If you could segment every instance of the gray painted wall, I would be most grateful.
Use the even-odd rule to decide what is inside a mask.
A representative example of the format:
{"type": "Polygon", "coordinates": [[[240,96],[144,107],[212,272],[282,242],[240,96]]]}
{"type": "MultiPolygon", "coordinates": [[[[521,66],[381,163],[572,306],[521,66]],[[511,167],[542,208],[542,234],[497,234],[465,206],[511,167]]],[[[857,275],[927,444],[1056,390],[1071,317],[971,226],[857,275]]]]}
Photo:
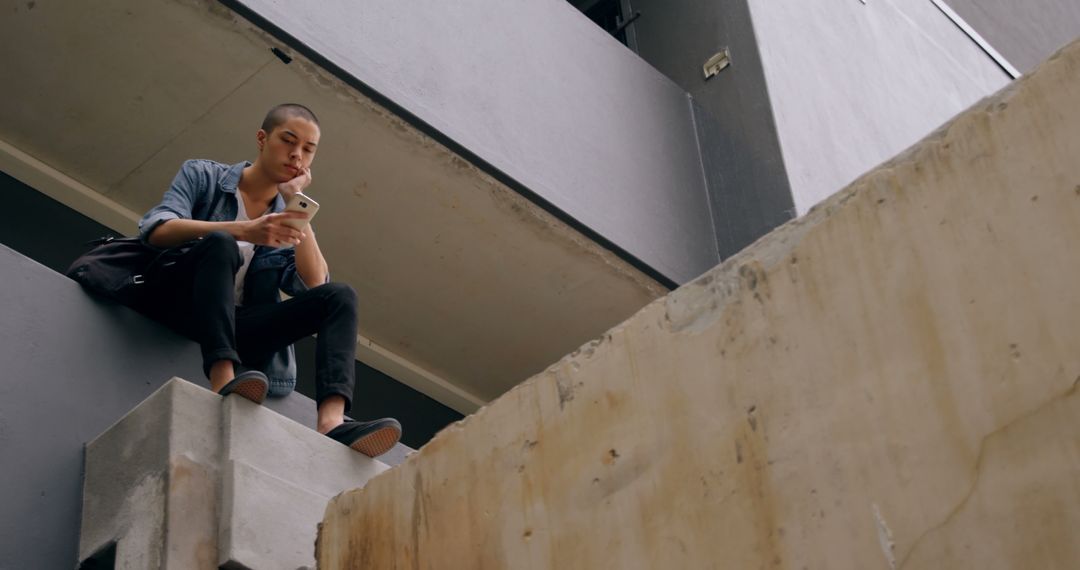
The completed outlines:
{"type": "MultiPolygon", "coordinates": [[[[83,444],[97,436],[174,375],[205,385],[197,346],[128,309],[91,299],[76,283],[4,246],[0,246],[0,271],[4,293],[0,306],[0,360],[4,368],[0,389],[0,506],[0,570],[22,570],[32,568],[70,568],[75,566],[81,496],[83,444]]],[[[296,393],[285,398],[268,400],[267,406],[305,425],[315,426],[315,405],[309,398],[296,393]]],[[[381,459],[389,463],[399,463],[407,449],[399,448],[381,459]]]]}
{"type": "Polygon", "coordinates": [[[1080,36],[1080,2],[1075,0],[989,0],[945,0],[947,4],[957,13],[1014,66],[1024,73],[1028,72],[1070,41],[1080,36]]]}
{"type": "Polygon", "coordinates": [[[1008,77],[987,55],[929,1],[879,0],[828,0],[808,3],[802,0],[749,0],[754,30],[757,36],[768,90],[794,200],[800,214],[873,167],[912,145],[957,113],[1006,84],[1008,77]]]}
{"type": "Polygon", "coordinates": [[[533,193],[677,283],[687,281],[719,262],[691,111],[684,91],[597,27],[564,0],[536,0],[531,2],[370,0],[360,5],[347,0],[245,0],[233,3],[247,7],[387,99],[533,193]]]}
{"type": "Polygon", "coordinates": [[[722,253],[730,253],[722,244],[745,244],[744,227],[758,229],[755,238],[794,213],[802,213],[876,165],[891,158],[982,97],[1005,85],[1009,77],[930,1],[873,0],[864,4],[858,0],[734,0],[726,3],[703,0],[632,0],[633,8],[643,13],[634,26],[639,54],[693,95],[695,103],[716,119],[699,126],[705,164],[722,253]],[[732,66],[705,82],[701,67],[707,58],[726,46],[730,49],[732,66]]]}
{"type": "Polygon", "coordinates": [[[633,25],[638,54],[690,93],[693,99],[699,140],[717,234],[718,250],[722,257],[730,256],[794,215],[792,196],[783,162],[756,40],[747,5],[744,1],[718,2],[707,0],[632,0],[632,7],[643,14],[633,25]],[[725,47],[729,49],[733,64],[715,77],[705,81],[701,67],[708,58],[725,47]]]}
{"type": "Polygon", "coordinates": [[[0,245],[0,274],[4,275],[0,331],[0,359],[5,365],[0,387],[0,483],[0,569],[71,568],[75,565],[81,493],[83,446],[174,375],[197,381],[202,378],[197,347],[126,309],[94,302],[72,281],[4,247],[0,245]]]}

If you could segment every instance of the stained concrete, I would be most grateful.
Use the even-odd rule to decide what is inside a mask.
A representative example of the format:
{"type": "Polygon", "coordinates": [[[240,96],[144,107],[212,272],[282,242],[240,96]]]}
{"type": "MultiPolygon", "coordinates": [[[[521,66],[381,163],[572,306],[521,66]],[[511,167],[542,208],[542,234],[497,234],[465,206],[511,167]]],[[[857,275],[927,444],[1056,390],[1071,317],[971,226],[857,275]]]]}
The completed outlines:
{"type": "Polygon", "coordinates": [[[116,543],[116,569],[154,568],[212,568],[215,561],[216,547],[217,459],[221,453],[221,398],[208,390],[174,380],[165,385],[101,435],[87,444],[79,555],[80,561],[116,543]]]}
{"type": "Polygon", "coordinates": [[[312,529],[319,523],[325,509],[326,496],[308,492],[304,488],[291,484],[241,462],[227,461],[222,482],[223,495],[219,558],[225,568],[250,568],[255,569],[280,567],[292,570],[300,566],[286,564],[297,562],[305,566],[313,562],[312,529]]]}
{"type": "Polygon", "coordinates": [[[980,102],[913,147],[708,273],[650,306],[440,435],[405,462],[329,504],[317,547],[320,568],[761,568],[1073,568],[1080,564],[1080,487],[1080,352],[1080,297],[1075,247],[1080,237],[1080,46],[1079,42],[992,98],[980,102]]]}
{"type": "Polygon", "coordinates": [[[382,462],[368,458],[313,431],[283,418],[273,411],[238,398],[227,398],[221,409],[223,423],[222,483],[219,526],[218,563],[231,568],[294,568],[314,563],[312,548],[313,534],[329,498],[366,481],[387,468],[382,462]]]}
{"type": "Polygon", "coordinates": [[[84,560],[115,543],[117,569],[177,568],[188,569],[208,568],[292,569],[314,563],[312,543],[327,500],[341,491],[359,486],[388,466],[359,454],[268,409],[234,396],[224,398],[180,379],[173,379],[97,438],[87,444],[79,559],[84,560]]]}

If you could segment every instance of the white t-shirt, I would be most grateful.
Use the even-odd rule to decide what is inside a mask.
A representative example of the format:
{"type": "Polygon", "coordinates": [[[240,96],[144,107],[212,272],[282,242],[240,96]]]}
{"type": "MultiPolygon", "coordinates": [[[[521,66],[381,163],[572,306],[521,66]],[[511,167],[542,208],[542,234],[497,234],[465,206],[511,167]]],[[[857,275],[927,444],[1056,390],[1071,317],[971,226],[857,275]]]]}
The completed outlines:
{"type": "MultiPolygon", "coordinates": [[[[243,297],[245,276],[254,255],[254,244],[244,241],[238,240],[237,243],[241,255],[243,259],[242,265],[237,272],[235,278],[235,304],[238,306],[243,304],[243,297]]],[[[246,221],[250,220],[247,214],[243,199],[238,192],[236,196],[238,207],[236,221],[246,221]]]]}

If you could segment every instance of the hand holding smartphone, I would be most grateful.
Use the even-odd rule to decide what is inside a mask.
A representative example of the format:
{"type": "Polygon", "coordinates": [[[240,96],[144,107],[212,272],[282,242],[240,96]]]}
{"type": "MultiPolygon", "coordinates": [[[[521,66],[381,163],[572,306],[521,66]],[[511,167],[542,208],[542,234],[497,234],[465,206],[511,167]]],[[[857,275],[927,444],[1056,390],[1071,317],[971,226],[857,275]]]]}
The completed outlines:
{"type": "MultiPolygon", "coordinates": [[[[297,212],[307,214],[307,218],[303,219],[295,218],[282,220],[283,223],[301,232],[305,231],[319,209],[319,204],[315,201],[303,194],[298,192],[291,197],[286,205],[285,212],[297,212]]],[[[285,247],[294,247],[290,244],[285,247]]]]}

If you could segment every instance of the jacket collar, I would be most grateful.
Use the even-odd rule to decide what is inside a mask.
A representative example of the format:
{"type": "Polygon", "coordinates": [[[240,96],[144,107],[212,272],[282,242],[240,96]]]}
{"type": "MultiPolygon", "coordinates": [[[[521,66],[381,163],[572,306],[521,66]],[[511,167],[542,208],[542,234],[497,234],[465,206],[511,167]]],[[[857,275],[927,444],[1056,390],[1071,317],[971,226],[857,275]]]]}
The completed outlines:
{"type": "Polygon", "coordinates": [[[242,175],[243,169],[252,164],[248,161],[243,161],[238,163],[231,165],[219,182],[219,186],[223,192],[235,195],[238,189],[238,185],[242,175]]]}
{"type": "MultiPolygon", "coordinates": [[[[220,179],[219,186],[222,191],[229,194],[236,195],[238,190],[238,185],[241,179],[243,170],[252,164],[250,161],[244,161],[231,165],[224,176],[220,179]]],[[[277,194],[274,199],[271,209],[274,213],[280,212],[284,210],[286,205],[281,195],[277,194]]]]}

